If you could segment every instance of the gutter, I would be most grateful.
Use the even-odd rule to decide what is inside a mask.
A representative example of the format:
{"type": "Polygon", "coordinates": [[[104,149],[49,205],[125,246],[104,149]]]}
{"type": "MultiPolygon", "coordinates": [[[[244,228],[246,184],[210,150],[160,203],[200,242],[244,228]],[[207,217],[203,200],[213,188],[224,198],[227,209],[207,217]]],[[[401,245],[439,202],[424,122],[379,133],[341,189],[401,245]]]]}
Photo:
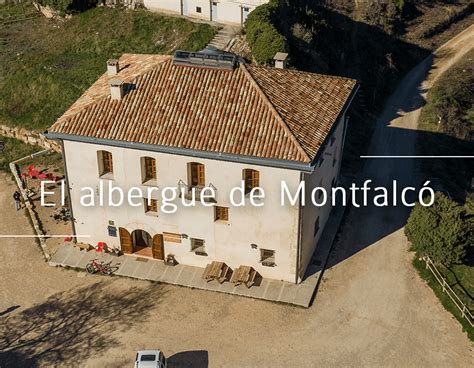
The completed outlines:
{"type": "Polygon", "coordinates": [[[73,238],[74,243],[77,243],[77,236],[76,238],[77,233],[75,223],[75,218],[73,212],[73,208],[72,204],[69,180],[69,177],[67,169],[67,165],[66,154],[65,150],[64,143],[65,142],[61,141],[61,148],[63,160],[63,167],[64,169],[66,186],[70,212],[71,214],[71,222],[72,226],[73,238]]]}
{"type": "Polygon", "coordinates": [[[110,146],[147,151],[181,155],[209,159],[249,164],[294,170],[310,173],[314,172],[314,165],[311,163],[306,163],[295,161],[263,158],[252,156],[245,156],[232,154],[203,151],[191,149],[141,143],[106,139],[83,136],[58,133],[51,133],[45,130],[44,135],[47,139],[74,141],[78,142],[110,146]]]}

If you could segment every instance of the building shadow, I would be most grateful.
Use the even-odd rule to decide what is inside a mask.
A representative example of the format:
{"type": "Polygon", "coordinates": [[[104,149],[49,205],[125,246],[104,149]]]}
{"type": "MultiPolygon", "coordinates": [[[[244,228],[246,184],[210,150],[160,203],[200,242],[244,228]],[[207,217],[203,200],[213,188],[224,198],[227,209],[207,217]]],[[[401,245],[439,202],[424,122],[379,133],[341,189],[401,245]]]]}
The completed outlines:
{"type": "Polygon", "coordinates": [[[188,368],[207,368],[209,365],[208,352],[204,350],[197,350],[195,351],[190,351],[180,352],[173,355],[168,358],[168,367],[171,368],[179,367],[188,368]]]}
{"type": "MultiPolygon", "coordinates": [[[[364,249],[391,235],[404,227],[411,211],[412,207],[406,207],[401,201],[401,192],[404,187],[416,187],[416,192],[409,191],[406,196],[407,202],[413,203],[419,200],[419,191],[425,182],[433,179],[434,173],[444,189],[450,192],[456,200],[463,202],[472,177],[474,177],[474,166],[471,159],[399,159],[383,158],[381,159],[367,159],[365,170],[355,177],[354,181],[359,188],[367,180],[371,180],[369,185],[372,190],[367,197],[367,206],[362,206],[364,199],[360,191],[355,198],[357,203],[361,207],[355,207],[352,203],[348,203],[345,215],[332,249],[326,268],[332,267],[364,249]],[[389,206],[379,207],[374,204],[374,195],[381,194],[373,189],[382,186],[389,190],[389,206]],[[397,183],[397,204],[393,204],[394,179],[397,183]]],[[[414,145],[421,141],[426,142],[432,147],[432,151],[423,153],[423,155],[437,155],[441,156],[458,155],[472,155],[474,151],[474,144],[442,133],[420,131],[390,127],[384,127],[389,131],[384,135],[390,143],[411,141],[414,145]]],[[[408,152],[404,152],[403,144],[388,144],[383,150],[382,155],[413,155],[413,149],[409,148],[408,152]]]]}
{"type": "Polygon", "coordinates": [[[128,330],[138,320],[142,321],[146,320],[153,307],[160,302],[164,294],[160,285],[155,283],[142,287],[125,288],[116,286],[112,281],[101,281],[86,287],[73,289],[53,295],[44,302],[9,317],[0,317],[0,367],[25,367],[69,365],[79,366],[92,356],[105,353],[109,348],[116,347],[119,341],[116,337],[120,332],[128,330]]]}

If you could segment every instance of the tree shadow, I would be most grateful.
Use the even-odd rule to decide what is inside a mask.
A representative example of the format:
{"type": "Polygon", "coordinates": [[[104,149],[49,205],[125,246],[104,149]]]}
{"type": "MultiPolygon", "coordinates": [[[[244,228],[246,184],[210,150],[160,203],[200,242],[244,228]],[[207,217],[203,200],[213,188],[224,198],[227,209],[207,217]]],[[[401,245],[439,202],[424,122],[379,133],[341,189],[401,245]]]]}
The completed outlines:
{"type": "Polygon", "coordinates": [[[208,352],[204,350],[197,350],[195,351],[190,351],[180,352],[173,355],[168,358],[168,368],[181,367],[207,368],[209,365],[208,356],[208,352]]]}
{"type": "MultiPolygon", "coordinates": [[[[354,181],[359,188],[367,180],[372,180],[369,185],[372,189],[367,198],[367,206],[356,207],[348,203],[345,216],[335,241],[326,267],[329,268],[341,262],[369,246],[373,246],[378,242],[404,227],[406,223],[412,208],[404,206],[401,201],[400,194],[403,188],[408,186],[416,188],[416,192],[407,192],[407,202],[411,203],[418,200],[418,192],[425,182],[436,174],[444,188],[453,190],[453,178],[457,181],[456,186],[464,186],[465,190],[470,182],[470,178],[474,176],[474,166],[471,159],[446,159],[442,158],[428,159],[404,159],[385,158],[381,159],[368,159],[363,172],[356,177],[354,181]],[[386,207],[379,207],[374,205],[374,195],[381,194],[372,190],[380,185],[389,189],[389,197],[390,205],[386,207]],[[396,205],[392,205],[393,180],[397,180],[397,190],[398,196],[396,205]],[[451,169],[458,170],[457,176],[451,173],[451,169]],[[433,165],[440,170],[434,172],[433,165]]],[[[453,155],[471,155],[474,150],[473,144],[441,133],[403,129],[392,127],[385,127],[384,142],[380,145],[382,152],[370,151],[375,155],[414,155],[413,149],[405,146],[396,142],[411,142],[415,145],[417,141],[429,142],[435,152],[420,152],[421,155],[435,154],[440,156],[453,155]]],[[[456,191],[453,197],[461,202],[465,200],[466,190],[456,191]]],[[[363,194],[358,192],[355,198],[358,205],[363,203],[363,194]]]]}
{"type": "Polygon", "coordinates": [[[102,281],[86,287],[71,290],[53,295],[43,303],[39,304],[10,317],[0,318],[0,367],[20,367],[55,366],[59,363],[77,366],[95,354],[102,354],[109,348],[119,344],[119,340],[113,335],[127,330],[138,320],[142,321],[146,319],[148,312],[160,301],[164,294],[160,285],[155,283],[142,287],[125,288],[118,286],[111,281],[102,281]]]}

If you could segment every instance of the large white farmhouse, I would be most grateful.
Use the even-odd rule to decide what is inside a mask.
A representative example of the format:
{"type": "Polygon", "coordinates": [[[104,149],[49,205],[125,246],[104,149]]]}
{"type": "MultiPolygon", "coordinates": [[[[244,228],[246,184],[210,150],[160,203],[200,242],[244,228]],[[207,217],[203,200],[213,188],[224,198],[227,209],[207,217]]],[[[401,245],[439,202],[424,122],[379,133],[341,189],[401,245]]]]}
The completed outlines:
{"type": "Polygon", "coordinates": [[[249,13],[261,4],[268,3],[269,0],[180,0],[143,0],[143,4],[147,9],[168,12],[215,22],[223,23],[238,24],[242,25],[245,21],[249,13]]]}
{"type": "Polygon", "coordinates": [[[74,234],[91,235],[90,244],[104,242],[110,247],[120,248],[125,254],[147,256],[160,260],[171,254],[182,264],[204,267],[212,261],[221,261],[234,268],[244,265],[253,267],[264,277],[296,283],[301,281],[331,211],[331,206],[317,207],[311,204],[310,189],[319,186],[329,189],[336,183],[340,166],[346,126],[346,111],[357,89],[356,81],[350,79],[285,69],[248,65],[233,55],[206,51],[199,53],[177,52],[174,56],[125,54],[118,60],[108,62],[108,69],[58,120],[45,134],[49,138],[61,141],[74,223],[74,234]],[[139,206],[85,206],[81,204],[82,188],[93,187],[98,198],[101,183],[111,183],[124,189],[139,187],[146,193],[148,188],[180,187],[187,198],[193,188],[199,193],[205,187],[212,187],[216,193],[206,201],[187,208],[179,197],[175,201],[178,208],[174,214],[161,211],[162,199],[157,191],[148,198],[141,198],[139,206]],[[297,204],[281,206],[281,181],[295,194],[301,182],[306,182],[306,205],[297,204]],[[232,206],[229,195],[232,189],[242,185],[245,192],[244,206],[232,206]],[[265,192],[262,207],[249,204],[249,192],[257,186],[265,192]]]}

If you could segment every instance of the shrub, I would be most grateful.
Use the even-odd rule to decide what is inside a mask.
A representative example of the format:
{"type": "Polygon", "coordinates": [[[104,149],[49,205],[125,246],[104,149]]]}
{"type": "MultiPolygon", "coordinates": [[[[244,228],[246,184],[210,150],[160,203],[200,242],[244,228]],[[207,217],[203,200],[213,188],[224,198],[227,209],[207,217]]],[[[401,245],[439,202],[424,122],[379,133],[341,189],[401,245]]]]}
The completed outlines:
{"type": "Polygon", "coordinates": [[[97,5],[97,0],[37,0],[38,3],[44,6],[48,6],[55,10],[56,10],[62,14],[69,13],[77,11],[83,11],[88,9],[97,5]]]}
{"type": "Polygon", "coordinates": [[[277,11],[278,5],[276,1],[272,0],[269,3],[259,6],[248,15],[245,26],[247,41],[252,51],[252,54],[257,63],[264,64],[270,63],[277,52],[286,52],[288,47],[286,38],[280,34],[273,24],[273,21],[277,11]]]}
{"type": "Polygon", "coordinates": [[[442,193],[436,193],[434,204],[429,207],[425,207],[417,203],[411,213],[405,228],[405,233],[408,239],[412,244],[412,248],[420,256],[428,256],[435,262],[441,263],[447,266],[457,263],[461,263],[466,254],[467,248],[472,243],[472,224],[465,215],[465,209],[457,203],[451,200],[442,193]]]}

